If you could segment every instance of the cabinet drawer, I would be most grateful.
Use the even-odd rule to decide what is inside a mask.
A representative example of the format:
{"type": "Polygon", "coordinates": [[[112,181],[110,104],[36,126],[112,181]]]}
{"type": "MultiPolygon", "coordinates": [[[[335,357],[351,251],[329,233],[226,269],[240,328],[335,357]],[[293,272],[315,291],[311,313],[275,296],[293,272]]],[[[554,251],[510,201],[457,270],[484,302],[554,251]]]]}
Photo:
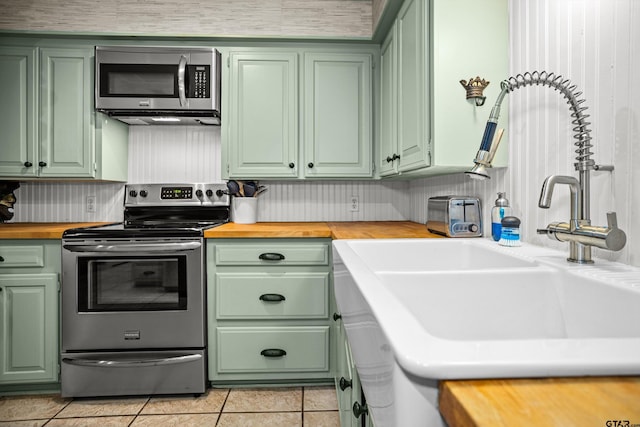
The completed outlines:
{"type": "Polygon", "coordinates": [[[320,372],[329,370],[329,326],[310,326],[308,327],[218,327],[216,348],[218,373],[261,372],[267,373],[286,372],[320,372]],[[279,351],[287,354],[278,355],[279,351]]]}
{"type": "Polygon", "coordinates": [[[279,319],[296,318],[307,319],[328,317],[329,272],[309,273],[286,273],[274,274],[264,273],[216,273],[216,315],[218,319],[279,319]]]}
{"type": "Polygon", "coordinates": [[[285,265],[329,265],[329,251],[327,243],[314,243],[301,245],[280,243],[248,244],[236,244],[219,244],[215,245],[215,263],[218,265],[258,265],[262,266],[285,265]]]}
{"type": "Polygon", "coordinates": [[[44,247],[40,245],[32,245],[8,246],[0,245],[0,268],[23,267],[44,267],[44,247]]]}

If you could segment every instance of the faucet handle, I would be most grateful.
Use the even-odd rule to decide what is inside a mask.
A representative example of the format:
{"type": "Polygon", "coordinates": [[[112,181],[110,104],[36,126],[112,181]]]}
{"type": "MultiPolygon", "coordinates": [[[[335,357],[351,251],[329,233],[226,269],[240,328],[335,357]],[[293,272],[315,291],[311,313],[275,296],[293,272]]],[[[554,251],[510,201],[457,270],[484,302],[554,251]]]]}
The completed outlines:
{"type": "Polygon", "coordinates": [[[607,220],[608,228],[611,229],[617,229],[618,227],[617,220],[617,216],[616,212],[607,212],[607,220]]]}

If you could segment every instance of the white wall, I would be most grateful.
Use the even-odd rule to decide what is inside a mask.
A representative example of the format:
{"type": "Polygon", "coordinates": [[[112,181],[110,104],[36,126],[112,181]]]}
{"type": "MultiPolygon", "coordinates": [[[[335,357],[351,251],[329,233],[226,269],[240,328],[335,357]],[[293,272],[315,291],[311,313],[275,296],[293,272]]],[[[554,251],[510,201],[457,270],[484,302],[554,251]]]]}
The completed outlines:
{"type": "MultiPolygon", "coordinates": [[[[597,250],[595,254],[640,267],[640,169],[633,164],[640,161],[640,0],[520,0],[510,2],[510,68],[512,74],[536,70],[552,71],[567,77],[583,91],[590,118],[596,164],[615,164],[615,172],[592,172],[591,212],[592,224],[606,226],[606,211],[617,211],[619,225],[627,234],[627,246],[619,253],[597,250]]],[[[535,231],[553,221],[569,220],[569,189],[560,185],[554,193],[551,210],[543,210],[536,207],[542,183],[547,175],[558,174],[578,176],[573,167],[575,156],[568,107],[558,94],[547,88],[522,88],[509,95],[509,168],[505,171],[492,171],[493,179],[481,184],[457,178],[437,178],[412,182],[411,189],[413,206],[412,219],[422,223],[426,218],[420,199],[450,191],[450,183],[456,191],[480,195],[485,202],[485,222],[489,220],[489,209],[496,197],[496,192],[506,190],[515,212],[523,221],[524,240],[537,244],[567,249],[566,244],[554,243],[544,236],[535,235],[535,231]]]]}

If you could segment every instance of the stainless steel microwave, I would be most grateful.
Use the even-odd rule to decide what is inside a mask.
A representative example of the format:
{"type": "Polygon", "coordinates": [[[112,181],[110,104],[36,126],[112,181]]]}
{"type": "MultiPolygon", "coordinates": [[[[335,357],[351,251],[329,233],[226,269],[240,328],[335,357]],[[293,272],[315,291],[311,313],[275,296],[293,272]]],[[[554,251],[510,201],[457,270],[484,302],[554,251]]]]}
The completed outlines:
{"type": "Polygon", "coordinates": [[[143,46],[97,46],[95,53],[95,109],[129,124],[220,124],[221,74],[221,54],[216,49],[196,47],[191,48],[143,46]]]}

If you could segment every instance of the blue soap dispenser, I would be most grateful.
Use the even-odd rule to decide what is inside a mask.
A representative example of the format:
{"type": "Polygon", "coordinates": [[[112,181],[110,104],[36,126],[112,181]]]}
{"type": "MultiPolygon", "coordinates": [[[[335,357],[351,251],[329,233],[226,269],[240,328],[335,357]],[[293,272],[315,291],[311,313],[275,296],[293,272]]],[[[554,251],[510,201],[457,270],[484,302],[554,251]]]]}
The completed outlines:
{"type": "Polygon", "coordinates": [[[495,205],[492,209],[491,214],[491,218],[492,228],[491,226],[493,241],[500,241],[502,227],[501,223],[503,218],[511,215],[511,209],[509,205],[509,201],[505,198],[506,192],[498,192],[498,197],[495,202],[495,205]]]}

